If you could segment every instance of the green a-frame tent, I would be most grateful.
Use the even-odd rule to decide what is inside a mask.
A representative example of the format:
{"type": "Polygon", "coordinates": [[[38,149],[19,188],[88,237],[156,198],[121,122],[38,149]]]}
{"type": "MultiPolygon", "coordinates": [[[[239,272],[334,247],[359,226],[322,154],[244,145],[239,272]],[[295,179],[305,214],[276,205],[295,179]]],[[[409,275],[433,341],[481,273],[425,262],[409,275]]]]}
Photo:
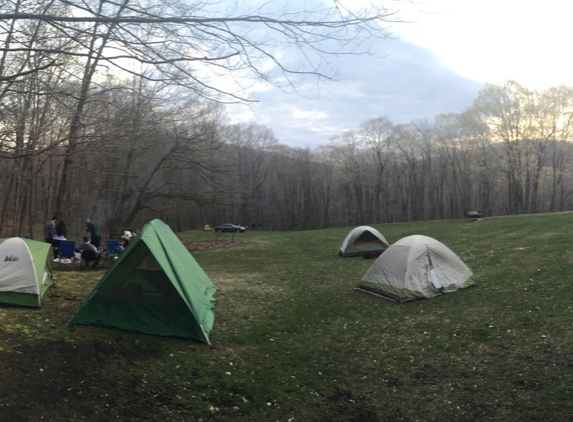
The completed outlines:
{"type": "Polygon", "coordinates": [[[151,334],[195,339],[209,344],[209,336],[213,326],[215,300],[213,296],[216,288],[206,274],[165,222],[156,219],[145,225],[138,236],[134,237],[130,244],[109,269],[85,300],[78,312],[68,324],[73,325],[98,325],[151,334]]]}

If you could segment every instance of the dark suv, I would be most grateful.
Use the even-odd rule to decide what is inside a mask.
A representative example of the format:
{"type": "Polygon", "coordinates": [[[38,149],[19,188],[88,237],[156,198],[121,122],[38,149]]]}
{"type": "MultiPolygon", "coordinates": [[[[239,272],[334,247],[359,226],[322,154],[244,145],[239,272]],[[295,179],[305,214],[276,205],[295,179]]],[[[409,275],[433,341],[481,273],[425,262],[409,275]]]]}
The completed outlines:
{"type": "Polygon", "coordinates": [[[230,223],[225,223],[227,224],[222,224],[215,227],[215,231],[218,232],[243,232],[245,231],[245,227],[239,225],[235,225],[230,223]]]}

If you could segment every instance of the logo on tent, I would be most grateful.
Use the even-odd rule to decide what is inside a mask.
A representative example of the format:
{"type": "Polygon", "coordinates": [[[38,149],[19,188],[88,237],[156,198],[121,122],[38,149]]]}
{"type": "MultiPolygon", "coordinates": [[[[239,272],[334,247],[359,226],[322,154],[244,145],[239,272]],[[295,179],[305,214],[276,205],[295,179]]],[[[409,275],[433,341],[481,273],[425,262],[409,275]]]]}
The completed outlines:
{"type": "Polygon", "coordinates": [[[14,262],[19,261],[19,257],[14,255],[7,255],[4,261],[6,262],[10,261],[14,262]]]}

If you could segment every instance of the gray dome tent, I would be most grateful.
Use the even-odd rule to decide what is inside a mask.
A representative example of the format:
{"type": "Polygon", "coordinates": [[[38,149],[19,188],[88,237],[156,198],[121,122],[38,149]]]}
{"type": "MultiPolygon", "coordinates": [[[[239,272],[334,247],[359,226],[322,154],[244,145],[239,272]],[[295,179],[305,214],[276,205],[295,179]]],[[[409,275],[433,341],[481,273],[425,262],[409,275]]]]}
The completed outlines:
{"type": "Polygon", "coordinates": [[[401,239],[393,244],[377,259],[364,276],[358,290],[373,294],[402,303],[408,301],[420,298],[430,298],[445,293],[449,293],[473,284],[472,272],[455,253],[442,243],[430,237],[421,235],[413,235],[401,239]]]}
{"type": "Polygon", "coordinates": [[[53,284],[51,266],[51,244],[23,238],[14,237],[12,238],[0,239],[0,303],[12,305],[36,307],[41,307],[43,296],[49,287],[53,284]]]}
{"type": "Polygon", "coordinates": [[[364,255],[380,255],[389,245],[388,241],[385,238],[379,231],[369,226],[359,226],[350,231],[344,240],[339,251],[339,255],[343,257],[359,256],[364,255]]]}

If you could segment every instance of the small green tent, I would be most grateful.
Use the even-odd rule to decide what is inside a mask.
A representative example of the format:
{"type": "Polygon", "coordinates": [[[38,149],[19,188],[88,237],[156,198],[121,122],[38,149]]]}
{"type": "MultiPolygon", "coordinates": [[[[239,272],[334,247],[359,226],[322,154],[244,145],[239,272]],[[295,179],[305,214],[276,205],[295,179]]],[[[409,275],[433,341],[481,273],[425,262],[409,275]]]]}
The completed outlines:
{"type": "Polygon", "coordinates": [[[151,334],[175,337],[192,338],[209,344],[209,335],[213,327],[215,299],[212,297],[216,289],[207,275],[168,226],[161,221],[156,219],[145,225],[138,236],[134,237],[129,245],[109,269],[85,300],[78,312],[68,324],[98,325],[151,334]]]}
{"type": "Polygon", "coordinates": [[[343,257],[348,257],[364,255],[380,255],[389,245],[388,241],[385,238],[379,231],[369,226],[359,226],[350,231],[344,240],[339,251],[339,255],[343,257]]]}
{"type": "Polygon", "coordinates": [[[0,303],[23,306],[40,307],[42,298],[46,291],[53,283],[51,271],[51,244],[22,238],[15,237],[13,238],[0,239],[0,303]]]}

